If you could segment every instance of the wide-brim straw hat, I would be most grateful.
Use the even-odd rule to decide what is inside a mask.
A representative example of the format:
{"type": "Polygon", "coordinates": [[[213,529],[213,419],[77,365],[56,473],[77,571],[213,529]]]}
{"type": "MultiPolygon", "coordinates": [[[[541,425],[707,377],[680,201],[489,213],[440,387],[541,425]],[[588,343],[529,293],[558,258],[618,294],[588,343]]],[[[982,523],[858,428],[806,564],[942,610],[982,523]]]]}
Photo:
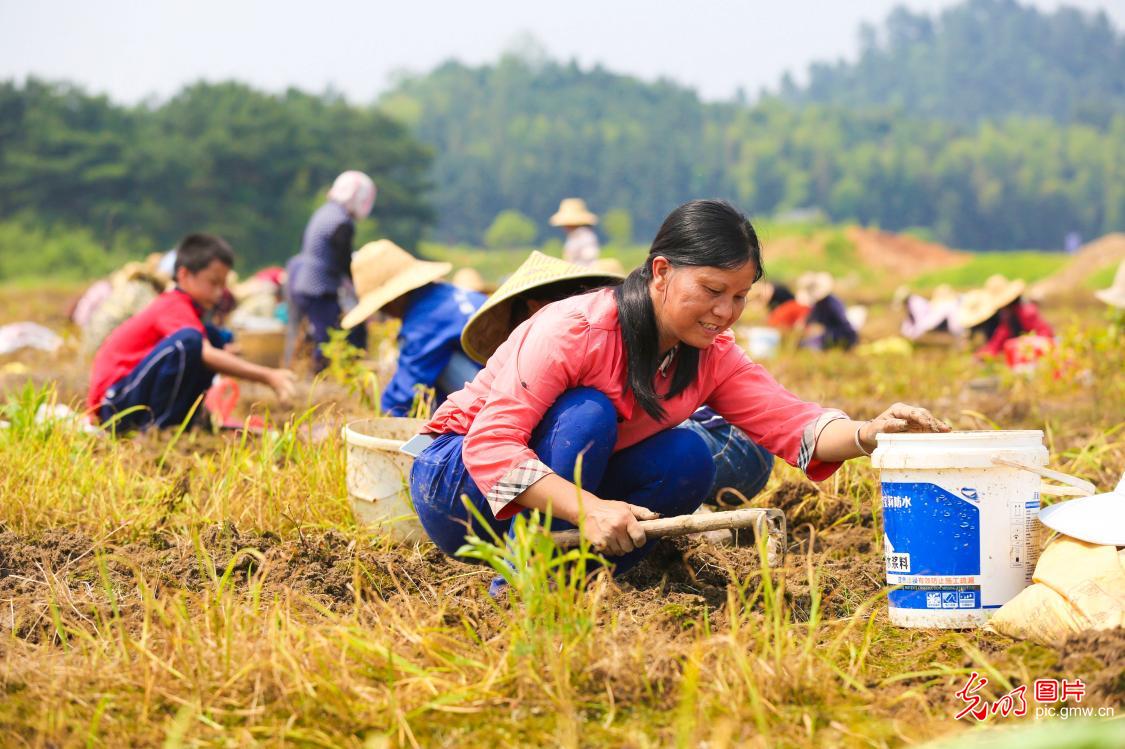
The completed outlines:
{"type": "Polygon", "coordinates": [[[1125,261],[1122,261],[1116,272],[1113,284],[1110,288],[1102,290],[1095,291],[1095,296],[1103,302],[1112,306],[1120,308],[1125,308],[1125,261]]]}
{"type": "Polygon", "coordinates": [[[1021,279],[1010,280],[1001,274],[996,274],[989,277],[985,282],[984,290],[990,295],[997,310],[1001,309],[1015,301],[1023,294],[1027,284],[1021,279]]]}
{"type": "Polygon", "coordinates": [[[348,329],[360,324],[387,304],[407,293],[440,279],[451,271],[452,265],[446,262],[432,262],[419,260],[389,240],[383,239],[367,244],[353,255],[351,263],[352,277],[359,303],[341,320],[341,327],[348,329]]]}
{"type": "Polygon", "coordinates": [[[461,338],[462,348],[467,355],[482,365],[508,337],[511,332],[511,304],[515,298],[533,290],[546,291],[555,284],[586,282],[592,287],[617,282],[624,278],[624,274],[573,264],[534,250],[530,255],[469,320],[463,330],[461,338]]]}
{"type": "Polygon", "coordinates": [[[561,201],[559,209],[548,221],[553,226],[590,226],[597,223],[598,217],[588,209],[584,200],[580,198],[566,198],[561,201]]]}
{"type": "Polygon", "coordinates": [[[808,272],[798,277],[796,284],[795,297],[800,304],[811,307],[831,294],[834,287],[834,280],[828,272],[808,272]]]}
{"type": "Polygon", "coordinates": [[[987,279],[983,289],[971,291],[964,296],[958,313],[958,319],[963,327],[973,327],[987,320],[994,314],[1019,298],[1026,288],[1025,282],[1019,279],[1010,280],[1001,274],[994,274],[987,279]]]}
{"type": "Polygon", "coordinates": [[[962,328],[971,328],[989,319],[997,310],[989,294],[984,289],[975,289],[964,294],[957,312],[957,319],[962,328]]]}

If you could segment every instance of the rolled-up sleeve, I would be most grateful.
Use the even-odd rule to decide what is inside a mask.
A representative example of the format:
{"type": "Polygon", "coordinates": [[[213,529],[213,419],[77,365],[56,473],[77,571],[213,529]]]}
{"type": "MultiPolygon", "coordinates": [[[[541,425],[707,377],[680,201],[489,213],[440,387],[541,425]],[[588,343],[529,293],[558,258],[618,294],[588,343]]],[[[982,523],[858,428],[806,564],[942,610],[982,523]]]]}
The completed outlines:
{"type": "Polygon", "coordinates": [[[577,384],[584,363],[591,333],[588,321],[579,315],[566,316],[537,315],[515,330],[506,345],[514,346],[503,367],[497,371],[488,394],[465,437],[462,448],[462,457],[466,468],[498,519],[510,517],[521,509],[513,500],[536,481],[552,472],[529,446],[530,435],[559,396],[577,384]]]}
{"type": "Polygon", "coordinates": [[[811,480],[820,481],[830,477],[840,466],[841,462],[824,462],[814,458],[816,442],[824,426],[833,419],[846,417],[842,412],[802,400],[784,388],[761,366],[753,362],[738,347],[730,347],[716,364],[716,386],[706,403],[733,424],[741,429],[756,443],[790,464],[803,470],[811,480]]]}

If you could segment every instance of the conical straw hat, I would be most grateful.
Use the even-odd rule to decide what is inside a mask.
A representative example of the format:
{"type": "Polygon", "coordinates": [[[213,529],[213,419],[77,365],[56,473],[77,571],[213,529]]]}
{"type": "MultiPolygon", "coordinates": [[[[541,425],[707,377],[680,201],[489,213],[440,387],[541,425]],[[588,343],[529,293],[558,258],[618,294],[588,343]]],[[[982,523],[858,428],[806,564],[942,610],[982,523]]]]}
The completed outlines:
{"type": "MultiPolygon", "coordinates": [[[[552,286],[565,283],[592,288],[620,281],[624,276],[615,272],[579,266],[534,250],[521,265],[496,291],[469,320],[462,332],[461,340],[462,348],[468,356],[480,363],[484,363],[507,338],[511,331],[511,303],[515,298],[536,289],[545,296],[552,286]]],[[[534,299],[535,294],[527,294],[534,299]]]]}
{"type": "Polygon", "coordinates": [[[351,267],[358,303],[342,320],[341,326],[346,329],[359,325],[384,306],[402,295],[439,279],[452,269],[451,263],[420,261],[389,240],[383,239],[367,244],[352,256],[351,267]]]}
{"type": "Polygon", "coordinates": [[[588,226],[596,224],[598,220],[597,216],[589,211],[584,200],[580,198],[567,198],[561,201],[559,209],[548,221],[553,226],[588,226]]]}
{"type": "Polygon", "coordinates": [[[1100,290],[1095,292],[1096,297],[1104,303],[1120,308],[1125,308],[1125,261],[1122,261],[1116,272],[1113,284],[1109,289],[1100,290]]]}

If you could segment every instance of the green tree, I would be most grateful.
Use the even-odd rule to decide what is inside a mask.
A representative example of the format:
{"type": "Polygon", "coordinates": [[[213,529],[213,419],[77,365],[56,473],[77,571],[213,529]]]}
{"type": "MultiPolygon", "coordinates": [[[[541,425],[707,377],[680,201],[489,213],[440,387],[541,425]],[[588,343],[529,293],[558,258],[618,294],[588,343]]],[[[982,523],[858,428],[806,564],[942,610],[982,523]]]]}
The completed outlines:
{"type": "Polygon", "coordinates": [[[616,208],[606,212],[602,221],[602,226],[610,244],[626,246],[632,243],[634,237],[632,216],[628,210],[623,208],[616,208]]]}
{"type": "MultiPolygon", "coordinates": [[[[191,85],[160,106],[122,107],[69,85],[29,79],[23,86],[0,82],[0,220],[21,214],[89,229],[94,240],[107,247],[116,245],[115,234],[123,232],[155,250],[170,247],[184,232],[213,231],[231,240],[244,267],[283,262],[298,249],[305,223],[338,172],[351,167],[371,174],[380,188],[373,219],[380,233],[409,248],[415,246],[433,216],[428,201],[431,154],[405,127],[373,107],[357,107],[333,96],[314,96],[293,90],[275,96],[235,83],[191,85]]],[[[35,252],[34,247],[20,247],[16,252],[35,252]]]]}
{"type": "Polygon", "coordinates": [[[880,30],[867,25],[860,30],[860,57],[856,62],[818,63],[810,66],[806,88],[782,84],[779,91],[789,102],[843,105],[852,108],[896,108],[914,115],[968,123],[1014,115],[1047,116],[1062,122],[1080,121],[1105,127],[1115,114],[1125,110],[1125,37],[1118,33],[1104,12],[1088,13],[1066,5],[1049,14],[1014,0],[968,0],[933,17],[900,7],[891,11],[880,30]]]}
{"type": "Polygon", "coordinates": [[[483,238],[485,245],[491,248],[513,248],[531,245],[535,240],[537,233],[535,222],[525,215],[516,210],[509,209],[500,212],[486,231],[483,238]]]}

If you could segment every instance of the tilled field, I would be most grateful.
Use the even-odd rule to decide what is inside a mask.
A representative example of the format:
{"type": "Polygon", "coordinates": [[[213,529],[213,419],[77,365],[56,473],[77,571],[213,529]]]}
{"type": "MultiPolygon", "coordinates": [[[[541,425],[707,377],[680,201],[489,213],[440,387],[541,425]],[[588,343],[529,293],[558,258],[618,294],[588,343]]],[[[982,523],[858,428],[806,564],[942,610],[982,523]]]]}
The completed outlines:
{"type": "MultiPolygon", "coordinates": [[[[887,622],[877,475],[866,460],[854,461],[820,486],[781,465],[754,504],[784,509],[790,528],[785,565],[765,569],[754,546],[717,546],[695,539],[659,543],[644,565],[615,581],[600,573],[581,585],[570,576],[528,573],[499,601],[487,596],[492,570],[445,558],[429,544],[400,548],[355,526],[348,507],[339,424],[366,412],[346,385],[316,385],[296,411],[282,410],[257,389],[247,387],[245,403],[272,408],[280,429],[264,439],[226,434],[151,435],[117,442],[29,418],[43,399],[74,402],[81,396],[84,366],[73,353],[28,356],[0,375],[0,396],[12,425],[0,434],[0,746],[237,746],[257,744],[311,746],[901,746],[973,728],[953,717],[966,703],[956,695],[974,671],[990,679],[981,694],[991,701],[1038,678],[1081,679],[1087,687],[1080,706],[1120,710],[1125,698],[1125,631],[1078,636],[1055,648],[1020,642],[986,631],[899,630],[887,622]]],[[[782,382],[803,396],[868,417],[895,400],[919,402],[960,428],[1044,428],[1053,466],[1108,487],[1125,471],[1125,389],[1121,347],[1106,346],[1097,309],[1067,311],[1083,334],[1069,350],[1068,366],[1024,379],[981,366],[959,351],[919,350],[913,357],[857,358],[789,353],[769,367],[782,382]]],[[[1034,720],[996,715],[987,723],[1001,727],[1034,720]]]]}

